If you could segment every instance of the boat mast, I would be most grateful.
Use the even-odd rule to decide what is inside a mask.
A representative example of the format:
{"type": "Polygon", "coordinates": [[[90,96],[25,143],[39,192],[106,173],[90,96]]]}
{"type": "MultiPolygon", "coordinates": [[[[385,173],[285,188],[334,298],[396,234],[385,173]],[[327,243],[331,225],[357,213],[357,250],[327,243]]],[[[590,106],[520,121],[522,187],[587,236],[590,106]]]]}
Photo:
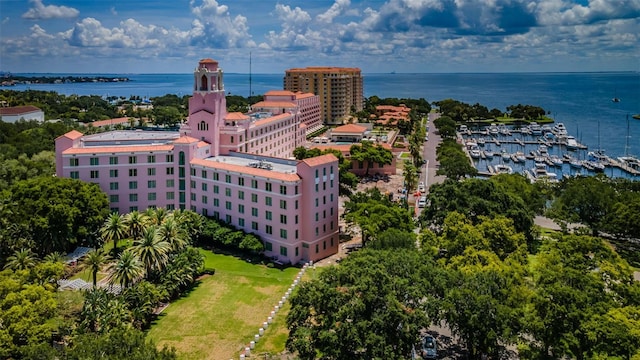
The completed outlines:
{"type": "Polygon", "coordinates": [[[251,106],[251,101],[250,99],[252,95],[252,60],[251,53],[250,51],[249,66],[249,103],[251,106]]]}
{"type": "Polygon", "coordinates": [[[629,114],[626,115],[627,127],[627,132],[625,148],[625,156],[629,156],[628,151],[629,153],[629,145],[630,131],[629,114]]]}

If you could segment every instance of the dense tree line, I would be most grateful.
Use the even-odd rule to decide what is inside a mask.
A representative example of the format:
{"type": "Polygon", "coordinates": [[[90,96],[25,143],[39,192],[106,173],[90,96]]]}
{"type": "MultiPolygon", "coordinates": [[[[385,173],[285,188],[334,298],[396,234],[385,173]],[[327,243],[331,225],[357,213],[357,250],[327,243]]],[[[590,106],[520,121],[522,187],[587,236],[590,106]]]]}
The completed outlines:
{"type": "MultiPolygon", "coordinates": [[[[354,195],[345,207],[345,218],[369,234],[363,250],[350,255],[336,267],[329,267],[315,279],[302,285],[291,299],[292,308],[286,320],[290,331],[287,348],[298,353],[302,359],[329,359],[410,358],[414,348],[419,346],[421,332],[434,325],[445,324],[464,347],[468,358],[499,358],[516,348],[521,359],[601,359],[605,358],[634,359],[640,357],[640,283],[633,280],[633,269],[601,239],[583,235],[556,234],[550,237],[540,237],[533,224],[533,214],[541,213],[553,192],[544,185],[531,184],[518,175],[501,175],[488,180],[473,179],[451,180],[433,188],[428,197],[429,204],[421,218],[424,223],[418,249],[401,240],[413,227],[411,217],[395,216],[394,205],[375,192],[354,195]],[[386,236],[392,222],[395,233],[386,236]]],[[[614,185],[619,193],[638,191],[635,183],[623,182],[614,185]]]]}
{"type": "Polygon", "coordinates": [[[505,112],[495,108],[490,110],[485,106],[478,103],[472,105],[452,99],[447,99],[434,102],[434,105],[438,106],[440,113],[451,118],[457,123],[461,123],[469,121],[473,121],[491,119],[496,119],[507,116],[516,119],[521,119],[529,121],[541,119],[547,112],[540,107],[531,105],[524,105],[520,104],[507,106],[505,112]]]}
{"type": "Polygon", "coordinates": [[[261,254],[264,250],[264,244],[258,236],[252,233],[245,233],[244,231],[235,229],[230,225],[222,221],[211,218],[205,218],[203,222],[202,231],[197,242],[201,245],[212,246],[228,249],[235,251],[237,250],[254,254],[261,254]]]}
{"type": "Polygon", "coordinates": [[[299,147],[293,150],[293,155],[297,160],[301,160],[330,153],[338,158],[339,166],[339,191],[340,195],[349,195],[358,184],[358,180],[357,176],[349,171],[351,167],[351,161],[343,156],[341,151],[333,149],[322,150],[315,148],[311,149],[307,149],[304,147],[299,147]]]}

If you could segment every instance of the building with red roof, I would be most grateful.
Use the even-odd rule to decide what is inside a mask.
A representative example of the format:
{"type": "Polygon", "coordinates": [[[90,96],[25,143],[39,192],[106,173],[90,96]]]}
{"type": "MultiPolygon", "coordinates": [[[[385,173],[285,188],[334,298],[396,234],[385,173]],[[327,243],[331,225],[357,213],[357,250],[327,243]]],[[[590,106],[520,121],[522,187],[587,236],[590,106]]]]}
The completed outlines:
{"type": "Polygon", "coordinates": [[[40,108],[30,105],[25,106],[7,107],[0,107],[0,120],[7,123],[14,123],[20,120],[44,122],[45,118],[44,112],[40,108]]]}
{"type": "MultiPolygon", "coordinates": [[[[112,211],[123,213],[150,208],[187,209],[222,220],[236,228],[258,235],[264,243],[266,255],[293,263],[324,258],[338,252],[338,159],[330,154],[300,161],[291,158],[294,149],[305,142],[307,125],[300,120],[298,100],[311,99],[313,95],[295,94],[290,103],[295,105],[282,111],[255,111],[245,114],[235,112],[227,113],[223,73],[214,59],[202,59],[194,72],[193,95],[189,101],[189,118],[179,131],[120,130],[87,135],[74,130],[56,138],[56,175],[98,184],[108,195],[112,211]]],[[[264,102],[288,102],[278,96],[292,96],[274,93],[264,102]]]]}

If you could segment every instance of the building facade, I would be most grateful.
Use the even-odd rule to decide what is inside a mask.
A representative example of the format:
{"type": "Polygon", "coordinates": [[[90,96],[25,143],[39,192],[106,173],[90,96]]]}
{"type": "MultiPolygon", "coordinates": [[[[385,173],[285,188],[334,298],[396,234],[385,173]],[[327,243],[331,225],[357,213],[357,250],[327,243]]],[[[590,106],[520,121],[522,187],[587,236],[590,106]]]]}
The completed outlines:
{"type": "Polygon", "coordinates": [[[56,174],[60,176],[96,183],[108,194],[111,210],[122,213],[154,207],[173,209],[187,209],[223,220],[237,228],[260,236],[265,246],[265,255],[276,257],[281,261],[295,263],[305,260],[317,260],[338,252],[338,159],[331,154],[300,161],[289,159],[293,150],[305,139],[305,127],[298,113],[284,112],[273,114],[268,112],[242,113],[227,113],[222,70],[214,60],[203,59],[194,72],[194,91],[189,103],[189,119],[179,132],[157,131],[113,131],[86,136],[75,130],[56,138],[56,174]]]}
{"type": "Polygon", "coordinates": [[[360,68],[320,67],[308,67],[306,68],[293,68],[285,71],[284,82],[284,89],[293,92],[299,92],[312,93],[319,96],[321,106],[323,122],[328,125],[342,124],[346,117],[350,115],[352,111],[361,111],[363,108],[363,80],[360,68]]]}
{"type": "Polygon", "coordinates": [[[14,123],[22,119],[26,121],[30,121],[34,120],[40,122],[44,122],[45,118],[44,112],[41,109],[31,105],[26,106],[6,107],[0,107],[0,120],[7,123],[14,123]]]}

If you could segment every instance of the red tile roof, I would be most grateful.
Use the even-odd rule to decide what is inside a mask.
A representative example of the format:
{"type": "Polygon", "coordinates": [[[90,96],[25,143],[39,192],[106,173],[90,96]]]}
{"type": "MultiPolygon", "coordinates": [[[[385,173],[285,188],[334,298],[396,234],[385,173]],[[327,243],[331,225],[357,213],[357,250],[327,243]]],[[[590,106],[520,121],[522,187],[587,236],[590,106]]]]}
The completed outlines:
{"type": "Polygon", "coordinates": [[[231,112],[226,115],[224,119],[227,120],[244,120],[249,119],[249,116],[246,115],[241,113],[242,112],[231,112]]]}
{"type": "Polygon", "coordinates": [[[122,117],[120,118],[115,118],[106,120],[96,121],[93,122],[87,125],[91,126],[98,127],[128,123],[130,118],[126,117],[122,117]]]}
{"type": "Polygon", "coordinates": [[[271,117],[259,120],[255,122],[255,126],[261,126],[267,124],[271,122],[277,121],[291,116],[292,115],[288,113],[284,113],[282,114],[276,115],[271,117]]]}
{"type": "Polygon", "coordinates": [[[189,144],[200,141],[197,139],[189,136],[183,135],[185,136],[182,136],[173,142],[175,144],[189,144]]]}
{"type": "Polygon", "coordinates": [[[232,171],[248,175],[252,175],[285,181],[299,181],[300,177],[296,174],[292,173],[283,173],[270,170],[262,169],[239,165],[203,159],[192,159],[191,164],[199,165],[211,168],[232,171]]]}
{"type": "Polygon", "coordinates": [[[337,157],[335,155],[331,154],[327,154],[319,156],[310,158],[308,158],[301,161],[312,167],[333,162],[338,161],[337,157]]]}
{"type": "Polygon", "coordinates": [[[43,111],[37,107],[30,105],[26,105],[28,106],[24,106],[8,107],[0,108],[0,115],[10,116],[13,115],[18,115],[25,114],[38,111],[43,111]]]}
{"type": "Polygon", "coordinates": [[[219,62],[210,58],[204,58],[206,59],[202,59],[198,62],[202,64],[203,63],[216,63],[216,64],[219,62]]]}
{"type": "Polygon", "coordinates": [[[63,150],[63,155],[80,154],[105,153],[124,153],[141,152],[164,151],[168,151],[173,150],[174,146],[172,145],[147,145],[137,146],[133,145],[131,146],[98,146],[94,147],[74,148],[70,148],[64,151],[63,150]]]}
{"type": "Polygon", "coordinates": [[[56,140],[59,138],[65,137],[70,139],[73,140],[77,139],[83,136],[83,134],[76,130],[72,130],[72,131],[66,133],[56,138],[56,140]]]}
{"type": "Polygon", "coordinates": [[[288,108],[292,108],[297,106],[294,103],[285,101],[261,101],[257,103],[252,105],[252,108],[267,107],[288,108]]]}
{"type": "Polygon", "coordinates": [[[268,91],[263,95],[267,96],[271,95],[272,96],[290,96],[294,95],[294,93],[290,91],[286,90],[271,90],[269,91],[268,91]]]}
{"type": "Polygon", "coordinates": [[[332,132],[347,133],[354,133],[361,134],[363,133],[368,129],[365,127],[353,124],[349,124],[341,126],[340,126],[333,129],[332,132]]]}

